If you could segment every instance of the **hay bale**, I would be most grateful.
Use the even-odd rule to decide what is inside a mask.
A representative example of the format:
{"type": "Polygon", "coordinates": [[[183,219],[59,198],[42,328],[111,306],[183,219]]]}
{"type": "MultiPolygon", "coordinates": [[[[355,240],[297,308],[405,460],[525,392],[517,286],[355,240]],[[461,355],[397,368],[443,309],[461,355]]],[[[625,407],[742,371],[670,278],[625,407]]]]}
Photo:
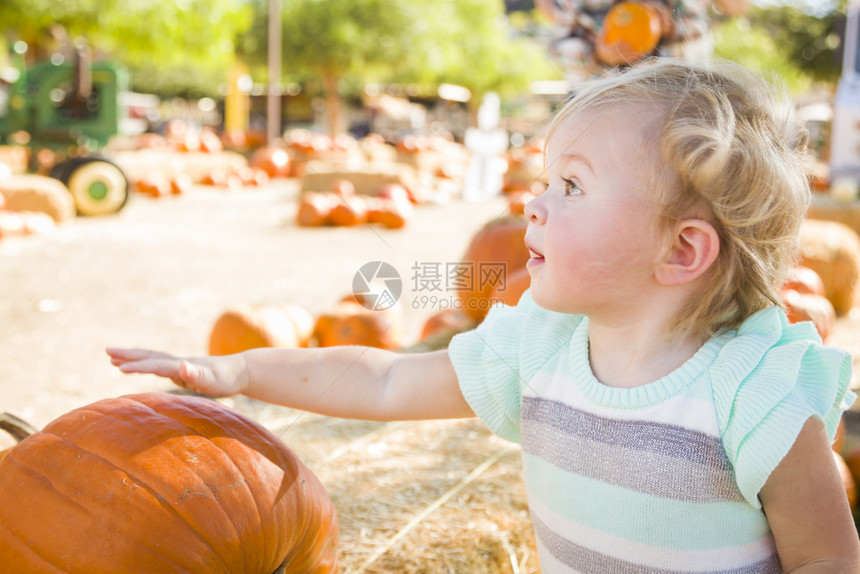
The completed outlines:
{"type": "Polygon", "coordinates": [[[169,179],[182,174],[190,176],[194,182],[201,182],[215,171],[227,175],[239,173],[243,169],[248,167],[248,160],[242,155],[236,152],[228,151],[214,153],[206,152],[180,152],[169,149],[142,149],[117,152],[111,155],[111,159],[121,168],[131,182],[140,180],[154,173],[160,174],[169,179]]]}
{"type": "Polygon", "coordinates": [[[825,287],[825,295],[832,304],[838,316],[846,315],[854,306],[860,284],[860,235],[847,225],[837,222],[812,219],[807,219],[802,228],[802,255],[800,264],[814,270],[820,275],[825,287]]]}
{"type": "Polygon", "coordinates": [[[849,203],[835,199],[825,195],[815,194],[807,213],[807,219],[833,221],[846,225],[854,230],[855,232],[860,233],[860,203],[853,202],[849,203]]]}
{"type": "Polygon", "coordinates": [[[76,213],[74,201],[67,187],[59,180],[46,176],[23,174],[0,180],[0,193],[4,196],[7,209],[21,212],[25,211],[43,213],[48,215],[57,223],[61,223],[73,218],[76,213]]]}
{"type": "Polygon", "coordinates": [[[375,195],[382,186],[394,183],[400,184],[408,188],[415,187],[416,177],[414,170],[410,167],[397,164],[368,164],[355,168],[344,169],[342,165],[325,162],[311,162],[301,180],[302,190],[306,192],[311,191],[321,192],[331,190],[334,183],[340,180],[349,180],[355,188],[356,194],[375,195]]]}
{"type": "Polygon", "coordinates": [[[18,145],[4,145],[0,147],[0,163],[7,165],[13,174],[22,174],[26,172],[29,160],[29,152],[27,147],[18,145]]]}

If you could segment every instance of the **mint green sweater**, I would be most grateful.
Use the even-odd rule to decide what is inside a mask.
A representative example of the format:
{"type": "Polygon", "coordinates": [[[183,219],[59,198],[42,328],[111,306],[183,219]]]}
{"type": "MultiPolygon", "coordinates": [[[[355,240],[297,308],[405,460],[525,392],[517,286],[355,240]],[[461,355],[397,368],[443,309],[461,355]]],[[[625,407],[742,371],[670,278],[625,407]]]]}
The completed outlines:
{"type": "Polygon", "coordinates": [[[495,307],[478,329],[456,336],[448,349],[467,402],[497,435],[522,444],[525,479],[543,572],[724,572],[729,573],[780,572],[779,561],[758,494],[768,477],[788,451],[808,417],[820,418],[832,439],[842,413],[857,397],[848,389],[853,361],[847,352],[822,345],[811,323],[789,325],[783,312],[775,306],[751,316],[739,329],[710,338],[682,367],[654,383],[628,389],[606,387],[593,377],[588,360],[588,318],[548,311],[536,305],[527,291],[516,307],[495,307]]]}

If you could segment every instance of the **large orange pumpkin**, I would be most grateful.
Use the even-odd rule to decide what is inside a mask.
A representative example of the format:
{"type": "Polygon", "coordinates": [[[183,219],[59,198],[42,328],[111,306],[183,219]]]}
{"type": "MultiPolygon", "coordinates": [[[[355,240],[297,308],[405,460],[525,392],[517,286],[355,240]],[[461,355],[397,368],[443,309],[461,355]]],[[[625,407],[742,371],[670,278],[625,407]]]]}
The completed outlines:
{"type": "Polygon", "coordinates": [[[338,535],[336,511],[322,485],[285,444],[258,423],[209,399],[176,396],[165,393],[145,393],[100,401],[67,413],[12,448],[0,462],[0,563],[4,572],[23,574],[73,572],[270,574],[286,562],[286,573],[335,573],[338,535]]]}
{"type": "Polygon", "coordinates": [[[488,312],[492,293],[505,277],[526,266],[529,256],[524,240],[528,222],[525,218],[516,216],[505,216],[488,223],[474,235],[462,259],[462,263],[469,266],[466,270],[471,271],[471,276],[458,279],[458,296],[463,310],[476,321],[482,320],[488,312]]]}
{"type": "Polygon", "coordinates": [[[217,319],[210,333],[209,355],[224,355],[236,353],[255,348],[266,347],[282,347],[291,348],[307,346],[313,332],[314,320],[310,313],[301,306],[293,304],[263,306],[239,305],[227,310],[217,319]]]}

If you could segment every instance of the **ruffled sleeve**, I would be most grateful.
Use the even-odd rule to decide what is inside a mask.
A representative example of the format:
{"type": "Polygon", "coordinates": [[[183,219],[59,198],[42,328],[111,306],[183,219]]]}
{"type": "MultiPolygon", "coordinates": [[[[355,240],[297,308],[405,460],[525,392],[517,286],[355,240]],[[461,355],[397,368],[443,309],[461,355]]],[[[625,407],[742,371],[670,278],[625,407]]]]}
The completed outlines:
{"type": "Polygon", "coordinates": [[[520,442],[520,414],[522,390],[536,371],[555,350],[569,341],[570,325],[582,320],[580,316],[566,315],[545,310],[536,305],[527,289],[516,306],[497,305],[492,308],[482,323],[474,330],[454,336],[448,349],[463,395],[476,415],[482,419],[495,434],[510,441],[520,442]]]}
{"type": "Polygon", "coordinates": [[[781,309],[773,307],[755,314],[740,327],[736,336],[725,345],[712,366],[710,373],[722,443],[733,466],[738,487],[747,501],[755,507],[761,507],[758,495],[770,474],[790,450],[806,421],[811,417],[821,419],[832,441],[842,414],[857,398],[849,389],[852,367],[851,355],[843,350],[822,345],[819,337],[811,323],[789,324],[781,309]]]}

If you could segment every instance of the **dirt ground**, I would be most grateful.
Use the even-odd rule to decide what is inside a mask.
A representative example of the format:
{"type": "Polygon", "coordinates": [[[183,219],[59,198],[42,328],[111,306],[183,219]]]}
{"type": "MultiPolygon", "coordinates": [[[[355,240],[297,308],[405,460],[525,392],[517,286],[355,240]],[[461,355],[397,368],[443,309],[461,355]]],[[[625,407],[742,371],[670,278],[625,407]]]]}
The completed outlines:
{"type": "MultiPolygon", "coordinates": [[[[200,185],[184,196],[153,199],[136,194],[118,215],[96,218],[77,218],[48,235],[0,240],[0,372],[2,376],[1,408],[41,426],[69,409],[103,398],[133,392],[168,388],[156,378],[123,376],[111,367],[104,353],[104,346],[141,346],[188,354],[204,354],[212,324],[221,312],[236,304],[298,303],[315,315],[331,308],[341,297],[351,292],[354,273],[367,261],[385,261],[397,268],[404,285],[397,312],[403,321],[406,342],[413,342],[424,319],[435,309],[420,298],[430,292],[414,289],[416,264],[457,262],[471,235],[480,225],[505,211],[503,199],[479,204],[458,201],[420,206],[413,221],[401,231],[365,226],[350,228],[299,228],[293,223],[298,189],[297,180],[274,180],[267,187],[228,191],[200,185]]],[[[450,301],[453,293],[436,291],[436,307],[450,301]]]]}
{"type": "MultiPolygon", "coordinates": [[[[352,289],[353,276],[366,261],[386,261],[396,268],[404,283],[398,308],[407,344],[415,341],[424,319],[451,300],[453,293],[423,291],[420,270],[459,261],[472,234],[485,222],[506,212],[506,202],[502,197],[483,203],[451,202],[418,206],[413,222],[400,231],[371,228],[300,228],[293,224],[299,185],[296,180],[275,180],[265,187],[227,191],[199,185],[183,196],[156,199],[135,195],[119,214],[98,218],[77,218],[48,235],[0,239],[0,411],[10,412],[40,427],[69,410],[100,399],[144,391],[173,389],[157,377],[123,375],[111,366],[103,350],[107,346],[141,346],[194,355],[205,353],[210,330],[219,313],[236,304],[298,303],[315,315],[327,310],[352,289]]],[[[470,536],[491,547],[484,555],[499,554],[505,566],[485,571],[534,572],[536,567],[518,471],[519,454],[514,447],[494,438],[476,421],[383,424],[340,421],[238,399],[225,402],[254,416],[292,446],[330,490],[341,516],[345,571],[422,571],[422,567],[408,568],[385,553],[399,532],[420,511],[449,496],[449,509],[440,504],[435,530],[432,516],[414,531],[408,558],[433,565],[428,571],[477,572],[470,557],[446,550],[431,560],[423,540],[447,534],[455,546],[470,536]],[[476,486],[472,473],[483,463],[492,467],[476,486]],[[461,522],[452,521],[446,512],[459,512],[472,509],[461,522]],[[512,514],[522,522],[505,528],[512,514]]],[[[860,356],[860,316],[840,318],[830,342],[860,356]]],[[[0,448],[11,445],[11,438],[0,435],[0,448]]]]}

